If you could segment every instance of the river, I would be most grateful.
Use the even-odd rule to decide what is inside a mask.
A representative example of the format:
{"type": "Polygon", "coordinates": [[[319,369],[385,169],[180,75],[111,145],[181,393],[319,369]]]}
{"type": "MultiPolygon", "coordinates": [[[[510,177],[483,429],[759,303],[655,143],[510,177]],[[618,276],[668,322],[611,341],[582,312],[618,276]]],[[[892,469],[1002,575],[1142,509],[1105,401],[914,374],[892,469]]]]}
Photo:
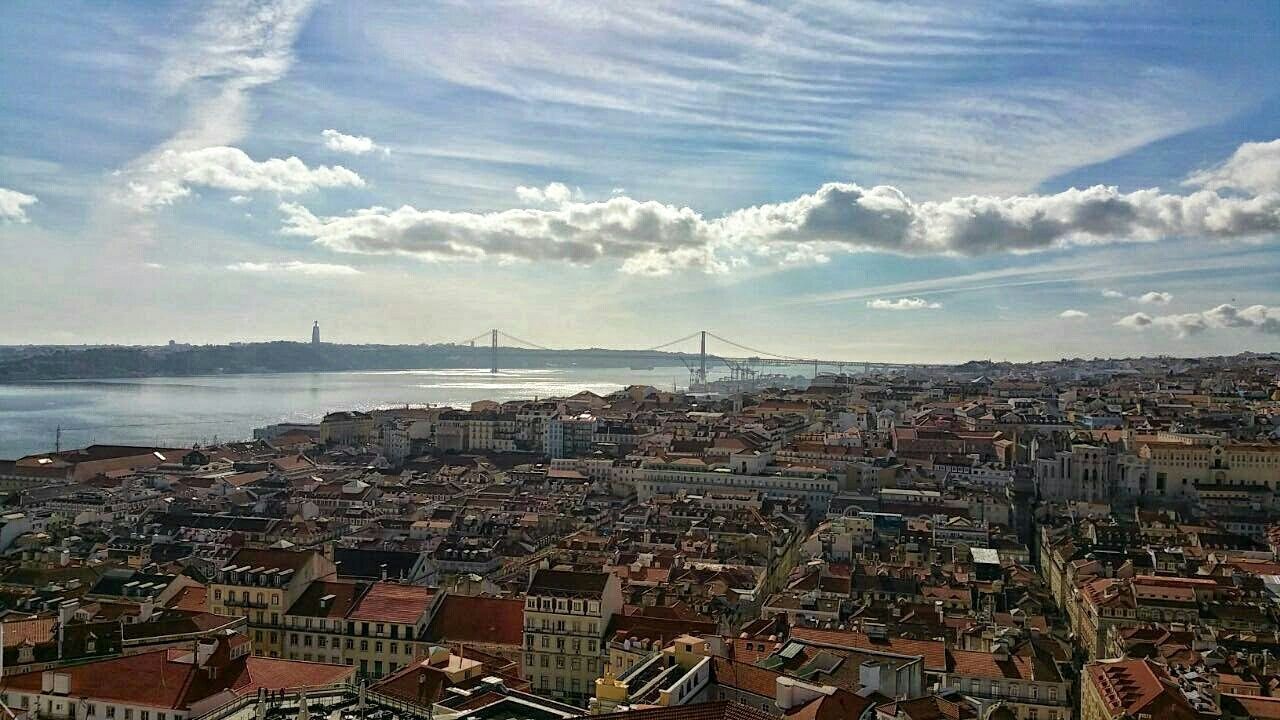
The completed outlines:
{"type": "Polygon", "coordinates": [[[278,422],[316,422],[328,411],[348,409],[366,410],[404,404],[468,407],[471,402],[484,399],[502,400],[569,395],[585,389],[604,394],[632,384],[650,384],[664,389],[688,384],[688,374],[684,367],[662,367],[651,370],[631,370],[623,368],[583,368],[504,370],[496,374],[476,369],[448,369],[233,375],[197,377],[67,381],[0,385],[0,459],[53,450],[56,428],[61,427],[63,448],[99,443],[187,446],[197,442],[249,439],[254,428],[278,422]]]}

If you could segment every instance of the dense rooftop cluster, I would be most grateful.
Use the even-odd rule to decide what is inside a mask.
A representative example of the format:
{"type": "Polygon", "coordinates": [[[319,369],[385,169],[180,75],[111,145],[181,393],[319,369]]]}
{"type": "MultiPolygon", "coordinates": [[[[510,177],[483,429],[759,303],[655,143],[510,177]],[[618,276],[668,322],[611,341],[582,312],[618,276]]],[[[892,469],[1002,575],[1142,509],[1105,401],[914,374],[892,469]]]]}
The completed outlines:
{"type": "Polygon", "coordinates": [[[553,720],[591,714],[628,719],[1091,720],[1280,718],[1280,362],[1266,355],[1206,360],[1074,361],[1026,366],[983,364],[891,375],[822,375],[803,388],[689,395],[636,385],[615,393],[445,407],[330,412],[320,423],[261,427],[253,440],[192,448],[96,446],[0,461],[0,486],[9,496],[0,526],[3,675],[0,696],[8,714],[63,720],[168,720],[268,716],[553,720]]]}

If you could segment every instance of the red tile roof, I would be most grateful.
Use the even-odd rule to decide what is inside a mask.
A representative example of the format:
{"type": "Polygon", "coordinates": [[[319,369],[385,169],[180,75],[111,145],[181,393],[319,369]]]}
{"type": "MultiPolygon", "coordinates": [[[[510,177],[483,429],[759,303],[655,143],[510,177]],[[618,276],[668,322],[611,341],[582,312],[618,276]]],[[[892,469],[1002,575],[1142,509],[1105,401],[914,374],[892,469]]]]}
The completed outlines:
{"type": "Polygon", "coordinates": [[[1224,705],[1234,702],[1239,704],[1249,717],[1258,720],[1280,720],[1280,698],[1274,697],[1250,696],[1239,696],[1233,695],[1223,697],[1224,705]]]}
{"type": "Polygon", "coordinates": [[[780,674],[766,669],[713,655],[713,676],[718,684],[769,698],[776,697],[776,682],[780,674]]]}
{"type": "Polygon", "coordinates": [[[1141,713],[1171,718],[1194,717],[1195,713],[1175,682],[1159,664],[1144,659],[1107,661],[1091,663],[1085,667],[1085,678],[1094,686],[1112,717],[1124,715],[1136,717],[1141,713]]]}
{"type": "Polygon", "coordinates": [[[859,718],[873,702],[845,689],[837,689],[833,694],[816,698],[805,704],[785,712],[784,715],[790,720],[847,720],[859,718]]]}
{"type": "Polygon", "coordinates": [[[1032,680],[1033,664],[1029,658],[1010,654],[1006,660],[998,660],[992,653],[956,649],[948,651],[950,672],[966,677],[993,679],[1005,679],[1032,680]]]}
{"type": "Polygon", "coordinates": [[[7,621],[3,623],[3,639],[4,647],[15,647],[28,640],[37,644],[47,642],[53,637],[53,633],[57,623],[57,617],[44,617],[15,621],[7,621]]]}
{"type": "Polygon", "coordinates": [[[518,646],[522,644],[523,609],[524,601],[520,599],[474,596],[445,595],[426,633],[429,639],[482,644],[497,644],[518,646]]]}
{"type": "Polygon", "coordinates": [[[883,718],[896,718],[901,714],[907,720],[969,720],[977,717],[977,709],[964,700],[955,701],[935,695],[930,695],[910,700],[893,702],[877,707],[877,714],[883,718]]]}
{"type": "Polygon", "coordinates": [[[173,609],[192,611],[205,611],[209,608],[207,598],[209,589],[205,586],[189,586],[182,589],[171,598],[168,606],[173,609]]]}
{"type": "MultiPolygon", "coordinates": [[[[73,696],[116,703],[177,709],[183,709],[219,693],[229,691],[241,696],[254,693],[260,688],[275,690],[304,686],[324,685],[348,678],[353,674],[353,667],[255,657],[233,661],[213,678],[189,661],[180,661],[184,654],[189,658],[190,650],[168,648],[126,657],[109,659],[63,668],[58,671],[70,675],[70,691],[73,696]]],[[[37,693],[41,690],[42,672],[34,671],[6,678],[6,685],[10,691],[37,693]]]]}
{"type": "Polygon", "coordinates": [[[926,671],[945,672],[947,664],[945,646],[943,642],[927,640],[916,640],[892,637],[882,640],[873,640],[863,633],[851,631],[827,630],[812,628],[797,627],[791,629],[791,639],[817,645],[902,656],[923,656],[926,671]]]}
{"type": "Polygon", "coordinates": [[[405,585],[388,582],[379,582],[373,584],[370,588],[360,599],[348,615],[348,619],[362,621],[411,624],[417,621],[430,607],[436,593],[435,589],[421,586],[405,585]]]}

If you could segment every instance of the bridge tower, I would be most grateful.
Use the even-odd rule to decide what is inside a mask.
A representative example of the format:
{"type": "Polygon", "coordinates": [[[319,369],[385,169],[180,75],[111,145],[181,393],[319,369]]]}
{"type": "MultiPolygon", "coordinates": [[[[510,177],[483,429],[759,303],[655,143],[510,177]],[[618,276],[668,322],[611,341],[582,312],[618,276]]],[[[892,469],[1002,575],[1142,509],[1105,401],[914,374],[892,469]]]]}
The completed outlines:
{"type": "Polygon", "coordinates": [[[496,328],[491,331],[491,366],[490,373],[495,374],[499,373],[498,364],[498,336],[499,332],[496,328]]]}
{"type": "Polygon", "coordinates": [[[700,361],[699,378],[705,393],[707,380],[707,369],[706,340],[707,331],[704,330],[700,332],[700,361]]]}

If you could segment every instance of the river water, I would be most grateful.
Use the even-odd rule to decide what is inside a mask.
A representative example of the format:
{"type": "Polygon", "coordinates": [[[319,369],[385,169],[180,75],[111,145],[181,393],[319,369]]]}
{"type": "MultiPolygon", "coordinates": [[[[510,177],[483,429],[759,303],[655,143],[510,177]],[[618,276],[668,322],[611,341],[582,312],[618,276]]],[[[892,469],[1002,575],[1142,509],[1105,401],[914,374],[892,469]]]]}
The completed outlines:
{"type": "Polygon", "coordinates": [[[624,368],[583,368],[504,370],[497,374],[475,369],[408,370],[234,375],[197,377],[70,381],[0,385],[0,459],[53,450],[56,430],[61,425],[63,448],[100,443],[188,446],[193,443],[250,438],[253,428],[279,422],[316,422],[328,411],[350,409],[364,410],[405,404],[465,407],[479,399],[503,400],[569,395],[585,389],[604,394],[631,384],[647,384],[666,389],[675,383],[686,387],[689,378],[684,367],[660,367],[653,370],[631,370],[624,368]]]}

